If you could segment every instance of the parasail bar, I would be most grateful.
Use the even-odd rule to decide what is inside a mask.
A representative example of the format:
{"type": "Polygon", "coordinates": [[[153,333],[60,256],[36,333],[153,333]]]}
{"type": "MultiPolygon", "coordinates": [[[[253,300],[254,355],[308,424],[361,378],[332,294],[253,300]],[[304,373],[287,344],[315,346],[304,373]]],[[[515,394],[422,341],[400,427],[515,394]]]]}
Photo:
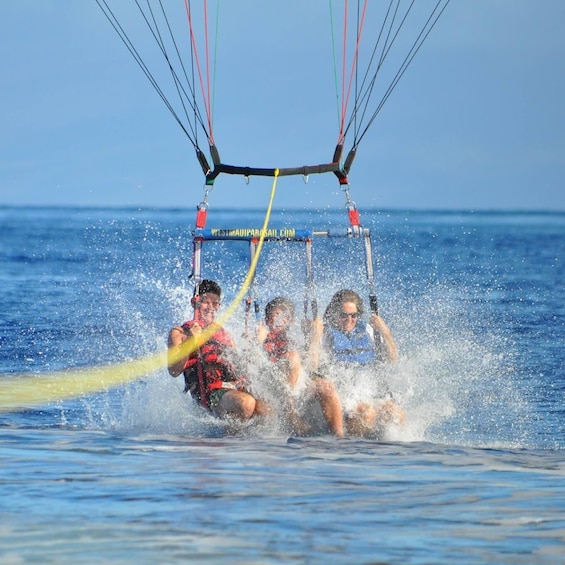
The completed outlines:
{"type": "MultiPolygon", "coordinates": [[[[208,228],[204,229],[198,229],[194,230],[194,239],[199,238],[203,240],[238,240],[249,241],[253,239],[260,239],[262,230],[259,228],[208,228]]],[[[304,241],[312,238],[312,230],[305,229],[285,228],[270,228],[266,230],[264,239],[268,241],[304,241]]]]}
{"type": "MultiPolygon", "coordinates": [[[[333,229],[325,230],[317,230],[290,228],[270,228],[266,230],[264,239],[267,241],[305,241],[310,240],[314,237],[359,237],[352,228],[333,229]]],[[[262,230],[259,228],[203,228],[194,230],[193,235],[195,239],[206,240],[236,240],[249,241],[253,239],[260,239],[262,230]]],[[[366,227],[362,232],[367,238],[369,235],[369,231],[366,227]]]]}
{"type": "Polygon", "coordinates": [[[207,183],[212,183],[218,175],[222,173],[246,176],[267,176],[274,177],[278,169],[278,176],[287,176],[300,175],[307,176],[311,174],[320,174],[329,172],[333,172],[339,178],[346,178],[346,174],[340,169],[339,163],[332,163],[312,165],[307,165],[298,167],[280,168],[260,168],[254,167],[229,165],[217,163],[212,171],[207,171],[206,178],[207,183]]]}
{"type": "MultiPolygon", "coordinates": [[[[358,237],[361,235],[359,231],[349,227],[348,228],[332,229],[317,231],[313,231],[313,235],[316,237],[358,237]]],[[[370,230],[367,228],[363,228],[362,233],[367,236],[371,235],[370,234],[370,230]]]]}

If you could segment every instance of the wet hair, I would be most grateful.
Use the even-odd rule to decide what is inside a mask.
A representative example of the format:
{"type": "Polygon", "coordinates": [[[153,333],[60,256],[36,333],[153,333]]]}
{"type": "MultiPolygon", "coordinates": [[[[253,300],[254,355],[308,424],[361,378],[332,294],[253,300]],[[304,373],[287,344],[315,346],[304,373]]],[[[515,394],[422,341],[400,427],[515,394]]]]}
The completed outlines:
{"type": "Polygon", "coordinates": [[[196,286],[194,292],[194,296],[201,295],[208,293],[215,294],[221,297],[221,287],[215,282],[210,280],[204,279],[196,286]]]}
{"type": "Polygon", "coordinates": [[[348,289],[342,289],[335,293],[331,299],[324,313],[323,318],[324,322],[334,327],[337,327],[339,322],[343,304],[347,302],[354,303],[360,316],[362,316],[364,312],[363,302],[358,293],[348,289]]]}
{"type": "Polygon", "coordinates": [[[283,297],[276,297],[267,304],[265,308],[265,319],[269,318],[273,311],[277,308],[279,308],[287,310],[292,318],[294,318],[294,310],[295,312],[294,304],[289,300],[283,297]]]}

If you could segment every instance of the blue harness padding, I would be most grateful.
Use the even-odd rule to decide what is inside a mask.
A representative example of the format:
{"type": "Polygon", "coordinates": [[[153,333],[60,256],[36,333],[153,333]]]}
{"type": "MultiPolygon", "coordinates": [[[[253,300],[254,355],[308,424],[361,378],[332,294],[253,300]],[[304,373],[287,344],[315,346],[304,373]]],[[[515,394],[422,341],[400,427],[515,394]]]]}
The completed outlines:
{"type": "Polygon", "coordinates": [[[347,364],[367,365],[376,362],[378,359],[375,344],[366,327],[362,322],[358,322],[352,332],[348,335],[337,329],[332,327],[327,327],[325,334],[325,345],[332,355],[335,362],[347,364]]]}

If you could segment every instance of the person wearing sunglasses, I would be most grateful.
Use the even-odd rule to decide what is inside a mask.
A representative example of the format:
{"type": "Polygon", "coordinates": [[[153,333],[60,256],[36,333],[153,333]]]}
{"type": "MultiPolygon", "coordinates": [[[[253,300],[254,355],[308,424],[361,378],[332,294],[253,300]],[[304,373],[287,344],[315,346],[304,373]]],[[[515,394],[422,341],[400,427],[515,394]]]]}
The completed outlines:
{"type": "MultiPolygon", "coordinates": [[[[382,428],[390,423],[400,424],[404,423],[404,412],[393,399],[385,384],[379,376],[379,363],[384,362],[396,362],[398,358],[398,348],[390,330],[385,321],[376,313],[371,313],[368,324],[363,318],[364,306],[361,298],[354,290],[342,289],[333,295],[324,313],[323,322],[318,318],[313,325],[310,352],[311,368],[315,376],[330,378],[341,383],[340,387],[342,400],[347,396],[349,402],[344,404],[344,419],[348,432],[354,435],[365,436],[378,435],[382,428]],[[351,395],[351,379],[356,378],[360,379],[361,374],[373,376],[377,379],[375,384],[381,388],[377,398],[369,402],[354,400],[355,395],[351,395]],[[320,365],[320,358],[325,362],[320,365]]],[[[368,395],[373,391],[366,391],[368,395]]]]}
{"type": "Polygon", "coordinates": [[[341,363],[367,365],[379,361],[386,361],[395,362],[398,358],[398,350],[394,339],[390,330],[385,322],[378,314],[372,313],[369,322],[369,330],[363,321],[364,307],[362,299],[355,291],[344,289],[335,293],[324,313],[324,321],[326,328],[324,336],[324,347],[333,353],[334,361],[341,363]]]}

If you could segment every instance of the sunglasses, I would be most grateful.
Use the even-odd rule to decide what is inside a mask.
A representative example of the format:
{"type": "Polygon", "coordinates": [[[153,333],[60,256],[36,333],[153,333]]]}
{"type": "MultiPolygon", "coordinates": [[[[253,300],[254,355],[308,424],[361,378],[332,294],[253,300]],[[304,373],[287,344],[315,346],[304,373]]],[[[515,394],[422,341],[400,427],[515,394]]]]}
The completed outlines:
{"type": "Polygon", "coordinates": [[[348,319],[350,316],[352,319],[356,319],[359,317],[359,313],[358,312],[352,313],[341,312],[340,314],[340,318],[344,320],[348,319]]]}

